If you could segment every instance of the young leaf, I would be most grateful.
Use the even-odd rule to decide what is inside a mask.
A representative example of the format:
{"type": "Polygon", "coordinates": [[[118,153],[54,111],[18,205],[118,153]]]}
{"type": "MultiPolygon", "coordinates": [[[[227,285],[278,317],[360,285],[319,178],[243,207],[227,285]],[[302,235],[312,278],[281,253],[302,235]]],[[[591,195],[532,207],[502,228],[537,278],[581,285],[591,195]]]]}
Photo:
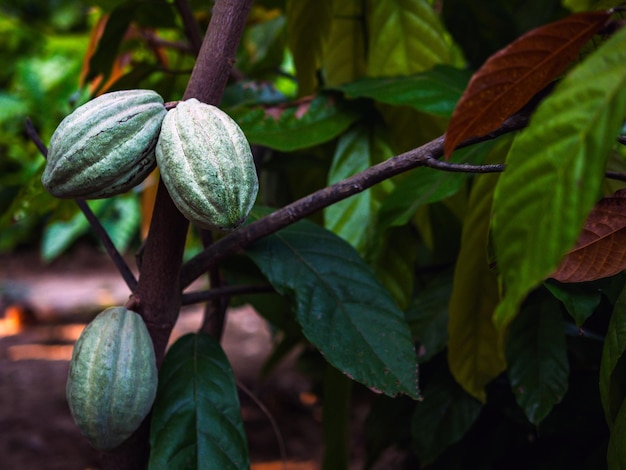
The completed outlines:
{"type": "Polygon", "coordinates": [[[228,114],[238,122],[250,142],[283,151],[290,151],[308,147],[328,141],[340,134],[353,122],[357,119],[358,115],[347,107],[336,95],[322,94],[294,102],[280,105],[268,106],[238,107],[228,109],[228,114]]]}
{"type": "Polygon", "coordinates": [[[461,439],[479,416],[481,409],[481,403],[463,390],[446,372],[440,373],[424,388],[424,400],[416,404],[415,410],[412,417],[412,440],[413,447],[422,464],[427,464],[433,461],[448,447],[461,439]]]}
{"type": "Polygon", "coordinates": [[[512,43],[489,58],[471,79],[452,116],[445,136],[444,151],[446,158],[450,156],[457,145],[468,138],[485,135],[497,128],[510,116],[520,109],[555,78],[564,72],[567,67],[577,56],[580,49],[606,22],[612,13],[599,11],[576,14],[533,30],[525,34],[512,43]]]}
{"type": "Polygon", "coordinates": [[[370,98],[378,102],[394,105],[406,105],[420,111],[438,116],[449,118],[452,113],[468,82],[470,75],[468,71],[444,65],[438,65],[433,68],[414,75],[386,78],[363,78],[357,81],[343,85],[337,88],[342,91],[350,98],[358,98],[363,97],[370,98]]]}
{"type": "Polygon", "coordinates": [[[618,411],[626,398],[626,359],[624,355],[626,348],[626,317],[624,313],[626,309],[626,289],[623,289],[615,305],[607,330],[600,366],[600,396],[607,423],[612,427],[619,416],[618,411]]]}
{"type": "Polygon", "coordinates": [[[556,403],[560,402],[567,390],[568,384],[569,368],[565,338],[565,324],[560,311],[560,304],[552,297],[546,295],[546,298],[535,302],[529,302],[522,310],[519,316],[512,322],[506,352],[509,379],[517,401],[533,424],[538,425],[548,414],[556,403]]]}
{"type": "Polygon", "coordinates": [[[586,220],[583,229],[574,248],[566,254],[559,267],[550,277],[562,282],[579,282],[590,281],[614,275],[626,269],[626,190],[619,190],[612,196],[603,198],[596,204],[586,220]]]}
{"type": "Polygon", "coordinates": [[[450,370],[455,378],[467,392],[483,402],[486,400],[485,386],[506,368],[503,346],[504,335],[494,327],[492,317],[499,300],[497,274],[489,269],[488,258],[488,245],[489,223],[493,191],[498,175],[492,174],[478,177],[472,190],[468,207],[468,214],[463,224],[461,247],[455,268],[452,293],[449,306],[448,345],[448,359],[450,370]]]}
{"type": "Polygon", "coordinates": [[[208,335],[200,334],[189,334],[180,338],[168,351],[159,374],[159,384],[151,421],[150,440],[151,450],[149,468],[155,470],[163,469],[204,468],[209,464],[213,468],[233,470],[245,470],[249,468],[249,461],[246,438],[243,426],[235,381],[229,362],[218,342],[208,335]]]}
{"type": "Polygon", "coordinates": [[[368,50],[367,75],[374,77],[408,75],[426,70],[439,63],[445,63],[449,61],[449,45],[444,38],[443,29],[433,8],[426,0],[407,0],[373,1],[369,0],[368,5],[368,35],[370,39],[368,50]]]}
{"type": "Polygon", "coordinates": [[[507,168],[499,180],[494,199],[493,216],[494,247],[499,271],[502,277],[505,295],[496,312],[495,321],[501,329],[515,316],[519,305],[527,293],[555,270],[564,254],[573,246],[587,216],[597,199],[604,176],[605,164],[626,113],[626,70],[623,66],[626,56],[626,28],[618,32],[564,78],[553,93],[540,104],[529,125],[515,140],[507,159],[507,168]]]}
{"type": "Polygon", "coordinates": [[[370,269],[349,244],[330,232],[306,220],[302,220],[251,245],[245,252],[257,264],[277,291],[294,299],[296,316],[305,336],[322,352],[328,362],[358,382],[392,396],[402,393],[418,399],[416,356],[408,326],[403,314],[397,307],[388,291],[381,286],[370,269]]]}

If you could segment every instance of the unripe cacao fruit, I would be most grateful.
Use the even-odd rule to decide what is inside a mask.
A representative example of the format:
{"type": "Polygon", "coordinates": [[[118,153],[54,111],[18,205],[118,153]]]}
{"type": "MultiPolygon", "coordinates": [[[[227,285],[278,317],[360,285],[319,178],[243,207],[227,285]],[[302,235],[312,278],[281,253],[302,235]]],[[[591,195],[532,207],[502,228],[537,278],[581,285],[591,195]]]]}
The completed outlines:
{"type": "Polygon", "coordinates": [[[42,184],[54,197],[92,199],[108,197],[125,192],[143,181],[156,165],[154,150],[160,130],[161,123],[167,112],[159,94],[150,90],[128,90],[103,94],[81,106],[63,120],[54,132],[49,145],[46,167],[42,176],[42,184]]]}
{"type": "Polygon", "coordinates": [[[217,107],[202,103],[194,98],[178,103],[176,108],[170,110],[163,121],[160,135],[156,148],[156,158],[162,179],[174,203],[186,218],[202,229],[233,230],[244,222],[255,201],[258,190],[258,181],[255,167],[249,144],[243,132],[235,121],[217,107]]]}
{"type": "Polygon", "coordinates": [[[157,390],[157,371],[154,351],[151,339],[143,320],[138,314],[123,307],[113,307],[103,311],[85,328],[74,346],[66,389],[66,395],[72,415],[80,430],[96,449],[105,450],[117,447],[138,428],[151,409],[157,390]]]}

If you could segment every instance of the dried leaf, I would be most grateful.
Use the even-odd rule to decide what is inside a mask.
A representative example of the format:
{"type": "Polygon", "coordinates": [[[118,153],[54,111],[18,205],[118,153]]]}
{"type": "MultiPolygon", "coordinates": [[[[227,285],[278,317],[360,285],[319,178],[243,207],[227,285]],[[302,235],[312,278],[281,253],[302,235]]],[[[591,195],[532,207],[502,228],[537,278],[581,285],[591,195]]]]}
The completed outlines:
{"type": "Polygon", "coordinates": [[[601,199],[596,205],[586,220],[583,230],[574,249],[569,252],[563,260],[559,268],[551,277],[561,282],[584,282],[612,276],[626,269],[626,190],[620,190],[611,196],[601,199]]]}
{"type": "Polygon", "coordinates": [[[570,63],[576,58],[581,47],[597,32],[601,29],[611,15],[611,11],[596,11],[571,15],[563,19],[535,29],[525,34],[509,45],[492,55],[472,77],[453,114],[446,133],[444,152],[446,159],[450,156],[457,145],[468,138],[482,136],[496,129],[510,116],[518,111],[555,78],[562,74],[570,63]]]}

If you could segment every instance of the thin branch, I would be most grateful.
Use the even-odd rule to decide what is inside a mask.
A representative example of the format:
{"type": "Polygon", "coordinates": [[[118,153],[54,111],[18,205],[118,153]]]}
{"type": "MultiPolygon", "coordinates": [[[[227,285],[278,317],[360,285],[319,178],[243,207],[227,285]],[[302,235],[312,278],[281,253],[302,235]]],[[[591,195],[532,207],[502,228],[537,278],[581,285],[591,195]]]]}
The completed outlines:
{"type": "Polygon", "coordinates": [[[206,301],[217,298],[228,297],[239,295],[243,295],[265,293],[271,293],[275,291],[271,285],[239,285],[235,286],[225,286],[208,290],[185,293],[182,296],[182,305],[189,305],[206,301]]]}
{"type": "Polygon", "coordinates": [[[611,171],[605,171],[605,176],[610,179],[621,181],[626,181],[626,174],[624,173],[617,172],[611,171]]]}
{"type": "Polygon", "coordinates": [[[502,164],[497,164],[477,165],[453,163],[439,160],[432,158],[426,158],[422,163],[423,166],[444,171],[451,172],[474,173],[480,174],[485,173],[495,173],[504,171],[506,165],[502,164]]]}
{"type": "MultiPolygon", "coordinates": [[[[204,317],[199,331],[210,335],[218,341],[221,341],[226,319],[226,312],[228,304],[228,296],[218,296],[208,300],[204,310],[204,317]]],[[[222,286],[220,273],[217,265],[213,265],[208,271],[209,283],[212,289],[218,289],[222,286]]],[[[201,230],[201,238],[203,246],[206,249],[214,242],[212,232],[208,230],[201,230]]]]}
{"type": "MultiPolygon", "coordinates": [[[[102,244],[123,278],[132,293],[137,285],[137,280],[126,262],[114,245],[111,239],[99,220],[84,200],[80,199],[75,199],[76,203],[88,221],[91,227],[102,244]]],[[[31,120],[27,117],[26,122],[26,133],[36,146],[45,159],[47,158],[48,150],[45,145],[41,140],[31,120]]]]}
{"type": "Polygon", "coordinates": [[[202,41],[202,35],[189,4],[187,0],[175,0],[175,5],[179,12],[181,19],[183,22],[185,33],[190,43],[192,51],[197,55],[201,49],[202,41]]]}
{"type": "MultiPolygon", "coordinates": [[[[212,263],[238,252],[250,244],[324,208],[364,190],[389,178],[437,159],[443,155],[443,135],[419,147],[391,158],[337,183],[319,190],[288,205],[257,221],[235,231],[220,240],[187,262],[181,270],[181,287],[185,288],[209,269],[212,263]]],[[[481,142],[524,128],[527,124],[531,109],[527,109],[510,118],[498,129],[482,137],[469,139],[461,144],[457,148],[465,147],[481,142]]]]}
{"type": "Polygon", "coordinates": [[[623,145],[626,145],[626,136],[620,135],[617,140],[618,140],[619,143],[623,145]]]}

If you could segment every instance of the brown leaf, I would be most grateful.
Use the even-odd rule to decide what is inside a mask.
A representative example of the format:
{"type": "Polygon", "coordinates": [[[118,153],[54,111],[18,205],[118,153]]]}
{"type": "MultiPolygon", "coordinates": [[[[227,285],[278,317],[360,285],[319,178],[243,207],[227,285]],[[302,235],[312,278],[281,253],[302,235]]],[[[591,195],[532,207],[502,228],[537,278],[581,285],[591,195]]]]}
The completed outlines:
{"type": "Polygon", "coordinates": [[[551,277],[561,282],[584,282],[612,276],[626,269],[626,190],[619,190],[611,196],[601,199],[596,205],[588,217],[574,249],[567,254],[558,269],[551,277]]]}
{"type": "Polygon", "coordinates": [[[444,156],[449,158],[456,146],[468,138],[483,136],[500,127],[505,120],[520,109],[555,78],[562,74],[570,63],[577,58],[580,48],[597,32],[602,28],[611,15],[611,11],[596,11],[571,15],[563,19],[532,30],[491,56],[473,76],[456,107],[447,129],[444,146],[444,156]]]}

